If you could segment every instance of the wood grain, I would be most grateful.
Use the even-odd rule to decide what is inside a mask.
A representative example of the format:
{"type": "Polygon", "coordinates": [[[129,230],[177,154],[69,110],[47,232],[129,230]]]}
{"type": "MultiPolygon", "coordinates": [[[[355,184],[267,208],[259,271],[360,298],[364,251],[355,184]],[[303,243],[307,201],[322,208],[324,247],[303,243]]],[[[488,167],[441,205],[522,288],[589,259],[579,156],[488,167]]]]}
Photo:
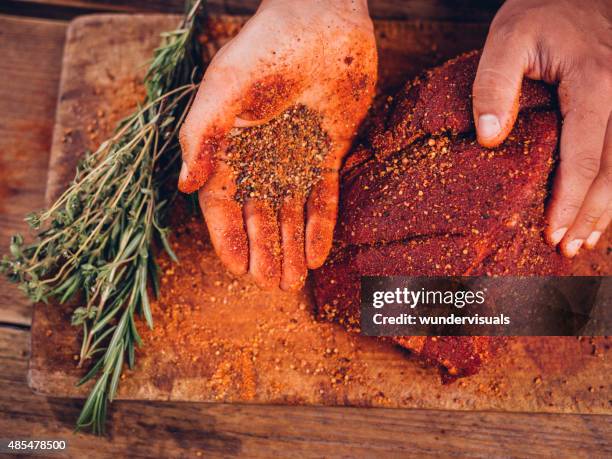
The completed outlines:
{"type": "MultiPolygon", "coordinates": [[[[579,340],[575,338],[513,339],[507,353],[477,375],[451,385],[442,385],[435,369],[424,369],[396,347],[361,336],[349,335],[335,325],[314,321],[307,292],[297,295],[259,291],[245,279],[235,279],[225,271],[215,255],[199,217],[179,215],[174,220],[181,220],[172,242],[181,262],[173,267],[163,256],[160,260],[164,271],[162,297],[153,306],[155,331],[142,333],[147,344],[139,354],[137,371],[130,372],[121,385],[119,397],[129,399],[200,401],[435,408],[439,409],[611,413],[610,345],[607,339],[579,340]],[[192,285],[192,294],[176,293],[178,284],[192,285]]],[[[72,176],[78,155],[101,140],[113,125],[108,119],[122,116],[134,104],[139,92],[133,87],[149,51],[157,42],[156,33],[176,20],[165,16],[106,16],[90,16],[73,23],[68,34],[49,177],[49,198],[55,196],[72,176]],[[110,31],[121,29],[123,38],[119,42],[110,31]]],[[[380,53],[382,86],[393,87],[427,67],[482,44],[486,30],[485,26],[427,22],[376,22],[380,53]]],[[[86,387],[76,391],[74,383],[79,374],[71,358],[78,350],[78,338],[69,325],[70,311],[66,307],[36,305],[32,335],[33,347],[29,383],[39,392],[51,395],[78,396],[86,394],[86,387]]],[[[222,26],[209,28],[217,33],[209,41],[212,47],[222,45],[229,37],[222,26]]],[[[225,18],[222,22],[234,33],[242,18],[225,18]]]]}
{"type": "MultiPolygon", "coordinates": [[[[0,185],[0,256],[6,254],[9,238],[17,232],[26,232],[25,215],[43,206],[43,196],[46,185],[47,169],[52,133],[52,124],[55,114],[61,60],[66,24],[58,22],[11,18],[0,15],[0,48],[2,52],[0,63],[0,73],[2,81],[0,85],[0,170],[2,174],[0,185]]],[[[0,280],[0,321],[25,325],[30,323],[31,305],[22,295],[15,295],[3,276],[0,280]]]]}
{"type": "MultiPolygon", "coordinates": [[[[498,0],[369,0],[369,6],[370,12],[375,19],[399,19],[444,20],[467,22],[489,22],[497,10],[503,2],[498,0]]],[[[184,7],[184,0],[5,0],[4,5],[0,7],[15,13],[35,15],[39,14],[47,16],[60,14],[64,18],[73,17],[77,14],[96,12],[144,13],[142,12],[181,13],[184,7]]],[[[212,12],[234,14],[250,14],[259,6],[260,0],[208,0],[207,4],[212,12]]]]}
{"type": "MultiPolygon", "coordinates": [[[[246,456],[251,457],[335,457],[339,456],[374,457],[447,457],[452,456],[489,457],[604,457],[612,455],[611,416],[462,412],[339,408],[259,406],[118,401],[113,404],[109,423],[110,437],[101,439],[71,432],[81,406],[81,401],[35,396],[27,386],[29,330],[11,326],[29,322],[30,306],[14,286],[0,283],[0,315],[0,348],[0,431],[3,437],[30,436],[67,438],[70,444],[70,457],[191,457],[202,452],[204,457],[246,456]],[[17,315],[10,311],[16,304],[22,304],[17,315]]],[[[32,143],[26,124],[12,123],[9,107],[27,113],[36,113],[41,104],[50,110],[50,114],[39,118],[41,130],[51,133],[57,87],[44,82],[59,80],[60,60],[50,60],[41,66],[45,53],[60,55],[65,36],[57,30],[64,25],[50,21],[25,21],[16,18],[0,17],[0,53],[18,59],[19,74],[8,83],[3,77],[0,101],[0,161],[7,152],[7,146],[22,151],[22,165],[32,171],[51,140],[45,136],[38,136],[39,142],[32,143]],[[35,81],[42,82],[32,98],[29,93],[35,81]],[[4,31],[10,31],[15,40],[5,40],[4,31]],[[30,39],[31,46],[19,48],[30,39]],[[2,90],[11,84],[12,91],[2,90]]],[[[21,216],[28,210],[19,188],[13,188],[10,199],[0,199],[0,225],[10,215],[19,226],[21,216]]],[[[2,164],[2,181],[15,184],[20,171],[2,164]]],[[[39,191],[29,193],[29,199],[36,203],[43,203],[44,183],[40,183],[39,191]]],[[[7,64],[11,60],[1,59],[0,76],[12,70],[7,64]]]]}
{"type": "Polygon", "coordinates": [[[550,457],[551,453],[561,458],[609,457],[612,453],[612,424],[609,417],[588,415],[558,415],[511,413],[457,412],[450,415],[442,411],[351,408],[262,406],[141,402],[118,401],[114,403],[109,422],[109,438],[95,438],[91,435],[71,433],[80,408],[79,401],[36,396],[26,387],[25,374],[27,369],[28,331],[0,328],[0,431],[5,438],[26,437],[66,438],[69,444],[69,457],[192,457],[199,453],[206,457],[372,457],[391,456],[446,457],[460,455],[464,457],[550,457]]]}

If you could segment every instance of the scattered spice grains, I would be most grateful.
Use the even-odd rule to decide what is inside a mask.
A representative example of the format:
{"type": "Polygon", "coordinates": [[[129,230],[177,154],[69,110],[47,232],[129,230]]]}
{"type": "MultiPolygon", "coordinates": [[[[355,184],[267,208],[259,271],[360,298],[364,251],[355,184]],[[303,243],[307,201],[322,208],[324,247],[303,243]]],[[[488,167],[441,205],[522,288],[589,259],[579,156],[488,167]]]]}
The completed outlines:
{"type": "Polygon", "coordinates": [[[237,187],[236,198],[240,203],[252,198],[270,202],[276,209],[286,197],[299,195],[307,196],[312,188],[321,179],[322,163],[331,146],[331,141],[327,133],[321,128],[321,115],[300,104],[291,107],[264,125],[233,130],[230,134],[229,145],[227,151],[227,161],[233,172],[237,187]]]}

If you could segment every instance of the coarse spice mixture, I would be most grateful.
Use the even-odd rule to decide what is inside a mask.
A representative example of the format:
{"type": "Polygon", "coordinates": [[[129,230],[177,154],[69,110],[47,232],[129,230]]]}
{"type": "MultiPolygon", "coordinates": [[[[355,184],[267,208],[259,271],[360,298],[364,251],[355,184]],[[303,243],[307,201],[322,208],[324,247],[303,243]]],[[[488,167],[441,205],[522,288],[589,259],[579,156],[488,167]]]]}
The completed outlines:
{"type": "Polygon", "coordinates": [[[291,107],[264,125],[232,130],[230,134],[226,160],[230,166],[234,175],[237,188],[236,199],[240,202],[250,199],[259,199],[270,203],[277,209],[286,197],[300,195],[306,197],[321,178],[323,161],[331,147],[331,138],[321,127],[321,115],[303,105],[299,104],[291,107]]]}

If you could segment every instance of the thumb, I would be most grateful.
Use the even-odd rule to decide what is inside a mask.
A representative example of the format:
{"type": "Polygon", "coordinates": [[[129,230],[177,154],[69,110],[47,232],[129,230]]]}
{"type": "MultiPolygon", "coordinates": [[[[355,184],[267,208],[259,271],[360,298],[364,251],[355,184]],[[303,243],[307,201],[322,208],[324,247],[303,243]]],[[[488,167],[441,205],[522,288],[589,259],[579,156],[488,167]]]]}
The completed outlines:
{"type": "Polygon", "coordinates": [[[231,128],[235,117],[236,91],[235,84],[222,85],[219,77],[220,71],[211,65],[208,69],[203,79],[193,104],[181,128],[179,136],[181,146],[183,162],[179,178],[179,188],[182,192],[191,193],[203,186],[213,171],[215,159],[221,152],[227,133],[231,128]]]}
{"type": "Polygon", "coordinates": [[[220,65],[213,60],[209,66],[203,78],[195,99],[180,130],[179,138],[181,146],[183,162],[179,178],[179,188],[182,192],[191,193],[203,186],[210,176],[214,168],[215,160],[224,153],[227,134],[233,126],[237,114],[240,110],[239,102],[248,80],[249,74],[248,69],[241,69],[237,71],[233,68],[220,65]]]}
{"type": "Polygon", "coordinates": [[[270,65],[258,65],[262,60],[255,55],[248,59],[242,57],[243,49],[241,45],[230,57],[211,62],[205,74],[193,104],[188,113],[179,136],[183,158],[183,162],[179,179],[179,190],[188,193],[195,191],[204,185],[214,168],[215,160],[224,156],[227,143],[227,135],[233,127],[246,127],[264,123],[275,116],[292,103],[297,84],[270,65]]]}
{"type": "Polygon", "coordinates": [[[509,46],[507,37],[502,39],[502,35],[493,30],[489,34],[481,57],[473,87],[473,112],[478,142],[484,147],[495,147],[502,143],[511,131],[517,117],[519,105],[519,99],[523,77],[526,67],[526,46],[516,41],[513,46],[509,46]]]}

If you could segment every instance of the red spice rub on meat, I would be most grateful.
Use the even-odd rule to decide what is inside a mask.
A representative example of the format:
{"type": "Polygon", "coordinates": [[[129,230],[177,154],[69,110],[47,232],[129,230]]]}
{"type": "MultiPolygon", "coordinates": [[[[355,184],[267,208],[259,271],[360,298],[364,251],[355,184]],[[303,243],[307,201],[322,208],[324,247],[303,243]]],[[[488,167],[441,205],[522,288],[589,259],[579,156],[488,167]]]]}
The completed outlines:
{"type": "MultiPolygon", "coordinates": [[[[334,249],[327,263],[314,273],[315,297],[320,318],[340,322],[349,330],[359,331],[359,276],[376,275],[547,275],[568,273],[569,264],[544,242],[542,232],[544,225],[543,213],[547,182],[554,160],[559,134],[559,116],[549,87],[529,80],[524,81],[517,124],[505,143],[494,149],[483,148],[475,140],[470,94],[480,54],[476,52],[458,57],[410,82],[379,115],[369,137],[369,146],[360,146],[346,162],[341,192],[341,202],[334,249]]],[[[503,338],[481,337],[400,337],[393,340],[427,363],[439,366],[447,378],[475,374],[504,342],[503,338]]]]}
{"type": "MultiPolygon", "coordinates": [[[[390,100],[390,110],[379,115],[381,119],[370,132],[370,141],[378,155],[386,156],[407,146],[425,135],[435,135],[443,133],[461,134],[474,131],[471,101],[471,92],[480,56],[480,51],[474,51],[448,61],[443,65],[428,71],[423,75],[407,83],[401,92],[390,100]]],[[[518,109],[523,112],[532,109],[550,108],[554,101],[554,97],[549,87],[533,80],[524,79],[518,109]]]]}

